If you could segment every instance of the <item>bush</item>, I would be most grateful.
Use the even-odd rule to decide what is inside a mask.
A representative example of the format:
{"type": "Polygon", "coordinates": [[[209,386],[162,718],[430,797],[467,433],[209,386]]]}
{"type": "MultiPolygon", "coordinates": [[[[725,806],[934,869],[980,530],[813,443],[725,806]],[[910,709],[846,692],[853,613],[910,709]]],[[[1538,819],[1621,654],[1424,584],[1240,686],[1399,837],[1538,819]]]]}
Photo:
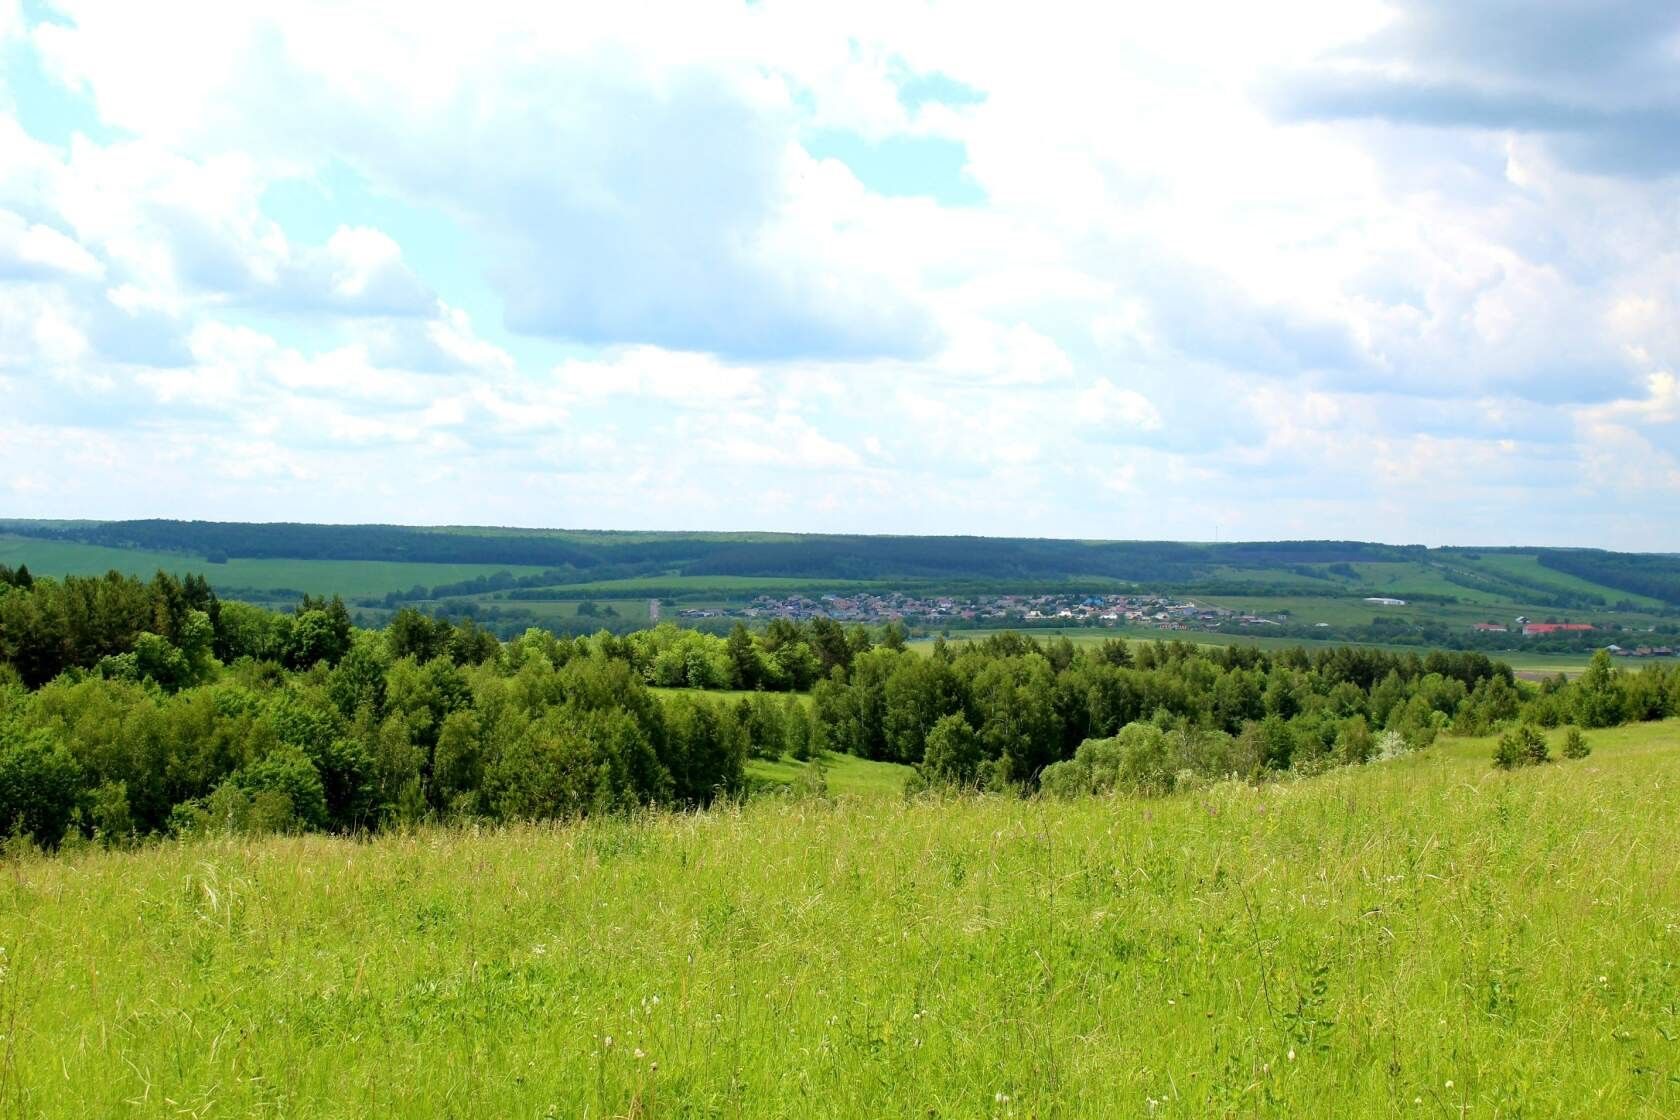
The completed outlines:
{"type": "Polygon", "coordinates": [[[1585,758],[1591,753],[1591,748],[1580,728],[1575,726],[1571,726],[1566,729],[1563,750],[1564,757],[1573,760],[1585,758]]]}
{"type": "Polygon", "coordinates": [[[1514,769],[1519,767],[1542,764],[1550,761],[1550,753],[1544,734],[1531,724],[1523,724],[1501,735],[1493,757],[1495,766],[1502,769],[1514,769]]]}

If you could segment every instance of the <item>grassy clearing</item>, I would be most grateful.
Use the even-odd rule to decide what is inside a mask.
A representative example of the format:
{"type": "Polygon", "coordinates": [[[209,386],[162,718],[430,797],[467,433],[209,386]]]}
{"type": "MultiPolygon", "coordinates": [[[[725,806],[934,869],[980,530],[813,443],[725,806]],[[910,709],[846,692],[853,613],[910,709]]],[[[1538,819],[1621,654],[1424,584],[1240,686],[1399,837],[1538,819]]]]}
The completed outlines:
{"type": "Polygon", "coordinates": [[[744,599],[761,593],[770,594],[797,592],[824,593],[853,588],[874,588],[888,586],[878,581],[846,580],[816,580],[800,577],[774,577],[717,575],[693,576],[667,574],[558,585],[547,590],[580,595],[586,594],[604,597],[671,591],[685,596],[718,592],[744,599]]]}
{"type": "Polygon", "coordinates": [[[1447,743],[1412,759],[1257,789],[1232,783],[1160,801],[1020,802],[1001,798],[908,803],[892,795],[813,803],[768,799],[705,814],[488,831],[430,830],[363,843],[319,836],[199,843],[14,861],[1,874],[0,1109],[27,1116],[1374,1116],[1675,1116],[1680,1103],[1680,871],[1672,852],[1680,817],[1680,723],[1595,733],[1591,759],[1507,775],[1489,769],[1487,741],[1447,743]]]}
{"type": "Polygon", "coordinates": [[[673,688],[649,686],[649,691],[657,695],[666,696],[683,696],[716,702],[750,699],[759,696],[768,696],[771,700],[779,702],[788,696],[797,697],[801,704],[809,709],[811,702],[811,695],[807,692],[765,692],[744,690],[673,688]]]}
{"type": "Polygon", "coordinates": [[[1514,577],[1523,581],[1563,591],[1602,596],[1608,604],[1625,600],[1644,608],[1660,610],[1664,604],[1659,600],[1597,584],[1573,575],[1543,566],[1536,554],[1506,553],[1486,553],[1466,566],[1489,572],[1497,576],[1514,577]]]}
{"type": "MultiPolygon", "coordinates": [[[[829,753],[823,758],[823,776],[830,796],[839,797],[857,796],[868,797],[896,796],[903,792],[906,781],[913,772],[912,768],[894,763],[876,762],[848,755],[829,753]]],[[[761,791],[797,788],[810,769],[808,764],[785,758],[774,762],[750,760],[747,765],[747,775],[754,788],[761,791]]]]}

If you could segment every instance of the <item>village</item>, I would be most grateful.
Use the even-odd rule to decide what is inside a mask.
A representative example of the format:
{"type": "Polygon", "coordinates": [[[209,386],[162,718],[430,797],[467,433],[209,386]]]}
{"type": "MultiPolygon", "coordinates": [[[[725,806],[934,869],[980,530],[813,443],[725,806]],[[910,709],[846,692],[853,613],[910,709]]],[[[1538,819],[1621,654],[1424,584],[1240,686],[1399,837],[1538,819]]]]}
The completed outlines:
{"type": "Polygon", "coordinates": [[[1287,610],[1272,618],[1250,615],[1163,594],[922,596],[893,592],[889,593],[759,596],[743,606],[681,610],[678,615],[685,620],[720,618],[807,620],[823,616],[844,623],[879,624],[894,621],[920,625],[1139,626],[1170,630],[1209,629],[1225,626],[1254,627],[1281,626],[1288,617],[1287,610]]]}
{"type": "MultiPolygon", "coordinates": [[[[900,592],[860,593],[761,595],[742,605],[682,609],[677,614],[685,621],[720,619],[805,621],[821,617],[844,623],[878,625],[895,621],[922,628],[1089,627],[1147,628],[1168,631],[1263,630],[1291,625],[1291,611],[1282,608],[1270,615],[1249,614],[1168,594],[1145,592],[1107,595],[1059,594],[918,595],[900,592]]],[[[1478,634],[1514,633],[1533,638],[1600,630],[1590,623],[1537,622],[1521,615],[1510,623],[1480,622],[1469,628],[1478,634]]],[[[1604,646],[1619,658],[1669,658],[1677,653],[1670,645],[1604,646]]],[[[1404,606],[1405,599],[1370,596],[1362,600],[1375,606],[1404,606]]]]}

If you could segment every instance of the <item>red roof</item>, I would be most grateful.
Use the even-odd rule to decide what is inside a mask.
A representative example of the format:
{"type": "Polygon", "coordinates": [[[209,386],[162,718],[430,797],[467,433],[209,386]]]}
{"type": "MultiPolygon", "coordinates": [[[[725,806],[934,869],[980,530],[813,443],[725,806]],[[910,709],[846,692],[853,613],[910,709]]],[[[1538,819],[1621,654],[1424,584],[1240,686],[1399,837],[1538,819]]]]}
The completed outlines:
{"type": "Polygon", "coordinates": [[[1525,624],[1522,631],[1526,635],[1542,635],[1560,632],[1576,632],[1591,631],[1596,628],[1590,624],[1562,623],[1525,624]]]}

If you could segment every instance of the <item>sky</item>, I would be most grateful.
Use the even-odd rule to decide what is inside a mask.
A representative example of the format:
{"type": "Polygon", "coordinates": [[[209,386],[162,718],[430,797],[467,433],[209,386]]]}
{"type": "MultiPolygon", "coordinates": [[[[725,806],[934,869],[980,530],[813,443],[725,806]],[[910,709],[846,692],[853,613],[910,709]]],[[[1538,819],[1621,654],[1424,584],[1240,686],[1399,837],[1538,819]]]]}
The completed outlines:
{"type": "Polygon", "coordinates": [[[1680,551],[1680,6],[1646,0],[1327,0],[1162,4],[725,3],[545,5],[516,2],[0,0],[0,516],[325,521],[1193,539],[1343,538],[1431,544],[1552,544],[1680,551]]]}

